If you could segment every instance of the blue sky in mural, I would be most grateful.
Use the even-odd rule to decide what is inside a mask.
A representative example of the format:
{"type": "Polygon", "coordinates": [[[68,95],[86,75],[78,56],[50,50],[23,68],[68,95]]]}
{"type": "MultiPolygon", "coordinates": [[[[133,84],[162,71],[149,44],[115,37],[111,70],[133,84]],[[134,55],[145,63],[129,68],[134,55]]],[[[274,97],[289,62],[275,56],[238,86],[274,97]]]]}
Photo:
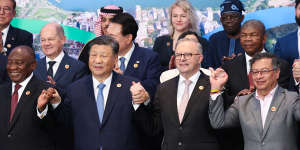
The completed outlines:
{"type": "MultiPolygon", "coordinates": [[[[48,0],[48,1],[57,6],[66,10],[79,11],[96,11],[96,9],[102,6],[105,6],[109,4],[114,4],[119,5],[123,7],[127,10],[128,9],[130,10],[135,9],[135,5],[140,5],[143,7],[167,7],[174,2],[176,1],[174,0],[75,0],[77,1],[71,0],[48,0]]],[[[223,0],[189,0],[193,5],[195,7],[200,9],[204,9],[208,7],[219,7],[223,0]]],[[[241,0],[244,1],[246,0],[241,0]]]]}

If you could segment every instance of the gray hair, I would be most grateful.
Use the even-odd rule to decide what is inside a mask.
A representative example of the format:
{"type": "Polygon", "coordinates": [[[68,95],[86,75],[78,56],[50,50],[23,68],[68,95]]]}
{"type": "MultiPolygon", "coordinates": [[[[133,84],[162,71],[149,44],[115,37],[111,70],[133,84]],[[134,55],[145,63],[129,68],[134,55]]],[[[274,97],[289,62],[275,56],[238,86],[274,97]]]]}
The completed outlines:
{"type": "Polygon", "coordinates": [[[196,40],[187,38],[183,38],[183,39],[178,40],[176,44],[175,49],[177,48],[177,47],[180,43],[188,41],[196,43],[197,47],[198,50],[201,55],[203,51],[202,45],[196,40]]]}

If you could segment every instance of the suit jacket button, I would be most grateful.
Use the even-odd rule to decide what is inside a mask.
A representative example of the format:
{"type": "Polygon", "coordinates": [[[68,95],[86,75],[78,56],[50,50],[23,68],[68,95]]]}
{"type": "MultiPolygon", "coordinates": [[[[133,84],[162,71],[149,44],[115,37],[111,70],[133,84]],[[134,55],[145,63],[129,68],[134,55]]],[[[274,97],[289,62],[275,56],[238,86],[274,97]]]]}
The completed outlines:
{"type": "Polygon", "coordinates": [[[7,137],[10,138],[13,136],[10,134],[9,133],[7,137]]]}
{"type": "Polygon", "coordinates": [[[179,130],[183,130],[183,128],[181,127],[179,127],[179,130]]]}
{"type": "Polygon", "coordinates": [[[178,146],[182,146],[182,142],[178,142],[178,146]]]}

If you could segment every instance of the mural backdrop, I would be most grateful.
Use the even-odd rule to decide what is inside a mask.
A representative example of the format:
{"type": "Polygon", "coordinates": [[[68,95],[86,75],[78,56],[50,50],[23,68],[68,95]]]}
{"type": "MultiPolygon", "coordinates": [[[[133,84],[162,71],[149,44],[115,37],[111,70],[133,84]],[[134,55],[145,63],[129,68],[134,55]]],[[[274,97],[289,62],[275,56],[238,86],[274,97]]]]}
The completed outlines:
{"type": "MultiPolygon", "coordinates": [[[[164,34],[168,34],[169,15],[168,7],[176,0],[91,0],[16,0],[17,4],[17,16],[12,23],[13,25],[31,32],[34,34],[34,48],[38,56],[43,57],[43,55],[40,49],[40,43],[39,34],[41,27],[49,22],[56,22],[62,24],[65,30],[68,40],[65,46],[65,51],[75,58],[79,55],[81,49],[86,42],[95,37],[94,30],[94,24],[97,19],[97,15],[101,7],[111,4],[122,6],[124,10],[132,14],[136,19],[139,24],[138,36],[136,41],[140,46],[147,47],[152,47],[153,44],[156,37],[164,34]]],[[[268,40],[266,44],[267,49],[271,51],[274,50],[272,48],[276,41],[275,39],[284,35],[297,29],[297,25],[295,24],[294,5],[294,0],[242,0],[246,8],[245,16],[246,16],[245,20],[252,19],[258,19],[264,22],[268,30],[268,40]]],[[[223,0],[189,0],[197,10],[197,14],[199,18],[199,23],[200,31],[204,37],[208,38],[213,33],[222,29],[219,19],[220,15],[219,6],[223,0]]]]}

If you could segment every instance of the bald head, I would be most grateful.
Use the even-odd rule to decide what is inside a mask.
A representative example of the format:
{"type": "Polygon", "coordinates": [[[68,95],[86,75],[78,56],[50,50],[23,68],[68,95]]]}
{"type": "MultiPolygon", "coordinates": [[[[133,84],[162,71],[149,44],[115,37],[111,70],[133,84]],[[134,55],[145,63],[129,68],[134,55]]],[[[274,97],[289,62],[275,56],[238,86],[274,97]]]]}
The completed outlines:
{"type": "Polygon", "coordinates": [[[62,52],[66,38],[64,34],[64,30],[63,30],[62,26],[56,23],[50,23],[46,25],[41,29],[40,37],[41,39],[41,44],[42,50],[45,55],[52,60],[54,59],[62,52]]]}
{"type": "Polygon", "coordinates": [[[19,47],[15,47],[11,52],[8,57],[8,62],[6,67],[10,80],[16,83],[20,83],[27,79],[36,67],[36,63],[34,51],[30,47],[26,46],[17,46],[19,47]]]}

